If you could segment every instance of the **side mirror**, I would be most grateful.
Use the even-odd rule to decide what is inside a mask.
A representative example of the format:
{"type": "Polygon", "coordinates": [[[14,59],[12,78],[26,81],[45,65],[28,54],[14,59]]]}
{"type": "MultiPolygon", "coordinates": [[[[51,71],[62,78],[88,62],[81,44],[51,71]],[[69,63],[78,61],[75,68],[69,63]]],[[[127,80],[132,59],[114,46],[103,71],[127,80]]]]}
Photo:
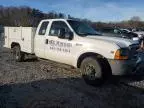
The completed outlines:
{"type": "Polygon", "coordinates": [[[64,28],[61,28],[59,29],[58,38],[71,40],[73,39],[73,32],[66,32],[64,28]]]}
{"type": "Polygon", "coordinates": [[[64,39],[65,37],[65,29],[63,28],[59,28],[58,34],[58,38],[64,39]]]}
{"type": "Polygon", "coordinates": [[[65,39],[72,40],[74,36],[73,32],[69,32],[65,33],[65,39]]]}

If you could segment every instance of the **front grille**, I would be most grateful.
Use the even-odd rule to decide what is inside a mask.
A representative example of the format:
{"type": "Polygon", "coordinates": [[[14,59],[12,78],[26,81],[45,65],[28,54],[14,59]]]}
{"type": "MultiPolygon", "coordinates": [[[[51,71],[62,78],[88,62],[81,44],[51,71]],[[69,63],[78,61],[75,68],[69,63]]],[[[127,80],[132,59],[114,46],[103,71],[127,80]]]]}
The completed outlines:
{"type": "Polygon", "coordinates": [[[137,44],[135,45],[133,45],[129,46],[129,51],[130,49],[129,55],[130,59],[136,58],[138,53],[137,50],[139,49],[139,45],[137,44]]]}

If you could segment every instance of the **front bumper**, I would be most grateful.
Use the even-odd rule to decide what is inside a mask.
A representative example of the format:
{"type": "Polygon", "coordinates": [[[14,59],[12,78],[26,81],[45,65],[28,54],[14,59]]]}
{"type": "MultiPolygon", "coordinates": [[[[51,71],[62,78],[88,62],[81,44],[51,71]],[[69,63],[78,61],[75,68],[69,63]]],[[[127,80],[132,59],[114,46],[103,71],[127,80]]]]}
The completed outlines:
{"type": "Polygon", "coordinates": [[[115,60],[109,59],[108,61],[110,65],[112,71],[112,75],[130,75],[135,74],[135,70],[137,66],[137,59],[131,60],[115,60]]]}

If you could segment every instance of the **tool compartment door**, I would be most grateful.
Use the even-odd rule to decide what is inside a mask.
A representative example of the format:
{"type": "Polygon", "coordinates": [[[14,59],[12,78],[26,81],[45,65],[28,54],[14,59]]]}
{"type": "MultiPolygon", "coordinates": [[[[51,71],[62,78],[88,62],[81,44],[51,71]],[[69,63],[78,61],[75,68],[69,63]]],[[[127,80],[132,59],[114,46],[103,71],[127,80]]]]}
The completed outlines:
{"type": "Polygon", "coordinates": [[[7,47],[8,49],[9,45],[9,40],[8,42],[9,38],[9,29],[10,28],[6,27],[4,29],[4,47],[7,47]]]}

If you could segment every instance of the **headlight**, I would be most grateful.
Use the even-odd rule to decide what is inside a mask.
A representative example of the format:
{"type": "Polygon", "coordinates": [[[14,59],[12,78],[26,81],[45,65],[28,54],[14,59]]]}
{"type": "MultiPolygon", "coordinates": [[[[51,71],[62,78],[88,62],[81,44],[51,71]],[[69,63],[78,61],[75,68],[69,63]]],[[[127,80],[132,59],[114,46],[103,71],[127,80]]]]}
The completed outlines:
{"type": "Polygon", "coordinates": [[[143,38],[144,36],[144,34],[139,34],[139,38],[143,38]]]}
{"type": "Polygon", "coordinates": [[[131,38],[135,41],[139,41],[139,39],[140,38],[136,37],[131,38]]]}
{"type": "Polygon", "coordinates": [[[129,53],[129,49],[127,48],[121,48],[123,49],[119,49],[115,52],[115,56],[114,59],[119,60],[124,60],[128,59],[129,53]]]}

